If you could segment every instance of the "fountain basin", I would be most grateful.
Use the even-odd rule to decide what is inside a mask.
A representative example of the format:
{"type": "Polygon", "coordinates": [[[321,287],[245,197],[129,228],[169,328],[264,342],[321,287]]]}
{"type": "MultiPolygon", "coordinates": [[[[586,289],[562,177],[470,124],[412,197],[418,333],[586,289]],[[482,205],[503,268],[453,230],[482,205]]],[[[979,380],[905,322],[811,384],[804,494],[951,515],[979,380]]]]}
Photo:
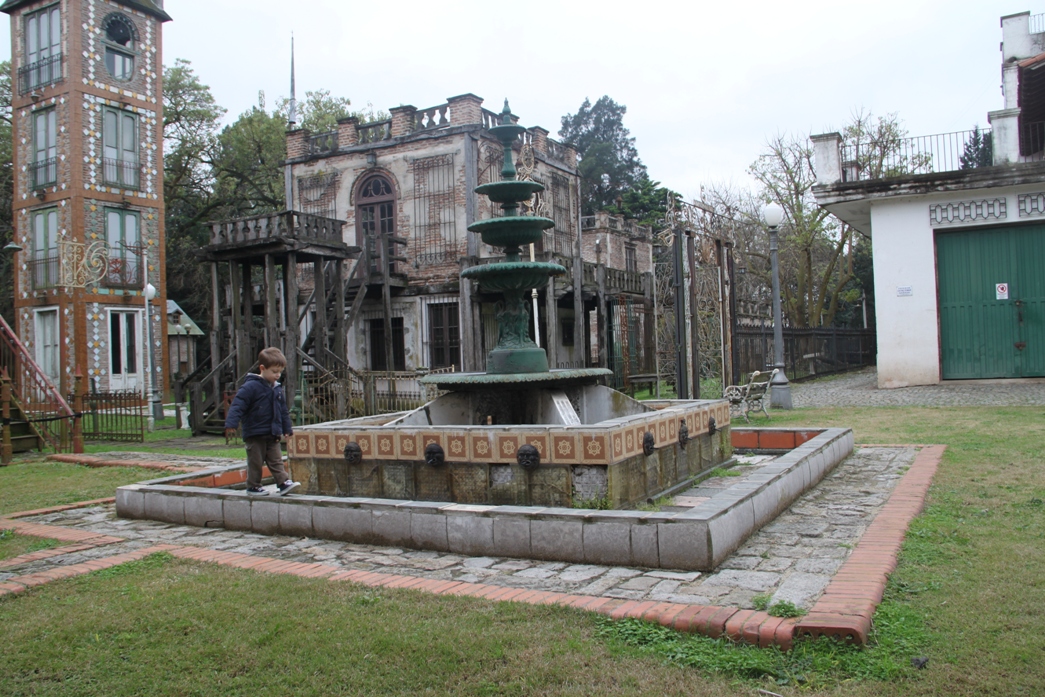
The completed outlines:
{"type": "Polygon", "coordinates": [[[728,403],[720,400],[643,403],[604,387],[591,385],[557,392],[553,390],[454,392],[411,412],[331,422],[298,428],[288,447],[290,473],[307,494],[450,502],[467,504],[621,508],[661,496],[700,473],[731,459],[728,403]],[[521,446],[535,447],[541,462],[536,468],[525,467],[518,456],[521,446]],[[426,462],[425,452],[434,443],[445,457],[437,467],[426,462]],[[358,445],[358,462],[345,457],[349,442],[358,445]],[[559,411],[564,399],[576,404],[576,410],[559,411]],[[478,422],[487,414],[498,417],[493,425],[478,422]],[[531,423],[498,424],[503,418],[531,423]],[[576,423],[565,423],[573,413],[576,423]]]}
{"type": "Polygon", "coordinates": [[[484,243],[496,247],[516,247],[539,242],[543,237],[543,230],[553,228],[555,224],[553,220],[547,218],[532,216],[505,216],[481,220],[468,226],[469,231],[480,234],[484,243]]]}

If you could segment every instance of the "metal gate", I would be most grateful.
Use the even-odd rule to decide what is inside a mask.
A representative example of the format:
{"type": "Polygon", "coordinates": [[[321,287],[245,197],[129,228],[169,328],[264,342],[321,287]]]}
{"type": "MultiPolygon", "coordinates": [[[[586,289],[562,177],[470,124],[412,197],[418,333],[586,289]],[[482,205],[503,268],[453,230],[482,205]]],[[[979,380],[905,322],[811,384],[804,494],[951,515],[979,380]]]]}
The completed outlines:
{"type": "Polygon", "coordinates": [[[1045,225],[984,230],[937,232],[937,254],[942,370],[943,379],[1045,377],[1045,275],[1041,272],[1045,259],[1045,225]]]}

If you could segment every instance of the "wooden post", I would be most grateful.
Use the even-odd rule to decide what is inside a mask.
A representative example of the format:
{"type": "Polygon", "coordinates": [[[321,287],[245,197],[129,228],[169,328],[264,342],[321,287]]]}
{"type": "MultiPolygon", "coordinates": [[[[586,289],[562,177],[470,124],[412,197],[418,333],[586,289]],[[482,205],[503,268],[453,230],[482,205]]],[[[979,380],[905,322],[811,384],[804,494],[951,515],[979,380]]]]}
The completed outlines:
{"type": "Polygon", "coordinates": [[[699,317],[697,311],[697,285],[695,251],[695,236],[691,232],[687,237],[687,251],[690,287],[689,292],[689,311],[688,315],[691,325],[691,347],[693,399],[700,399],[700,380],[699,335],[699,317]]]}
{"type": "Polygon", "coordinates": [[[317,362],[326,367],[330,367],[325,353],[329,349],[328,330],[327,295],[325,264],[322,259],[317,258],[313,264],[314,274],[315,322],[313,330],[313,345],[317,362]]]}
{"type": "Polygon", "coordinates": [[[6,368],[0,368],[0,415],[2,426],[2,441],[0,441],[0,465],[6,466],[12,464],[13,454],[11,427],[11,409],[12,395],[11,380],[8,375],[6,368]]]}
{"type": "Polygon", "coordinates": [[[333,350],[337,357],[347,363],[347,353],[346,300],[344,270],[344,260],[336,259],[334,264],[335,302],[335,316],[334,321],[335,333],[333,350]]]}
{"type": "Polygon", "coordinates": [[[264,260],[264,279],[265,283],[264,312],[265,339],[266,347],[280,346],[280,324],[278,316],[276,292],[276,273],[275,260],[272,254],[266,254],[264,260]]]}
{"type": "MultiPolygon", "coordinates": [[[[211,369],[214,370],[222,360],[221,341],[221,286],[219,280],[218,262],[211,262],[211,271],[212,299],[211,303],[212,321],[210,332],[210,361],[211,369]]],[[[219,394],[220,386],[220,378],[215,370],[210,393],[215,396],[219,394]]],[[[196,401],[197,397],[193,396],[192,414],[196,412],[197,406],[202,404],[196,401]]],[[[192,432],[197,435],[195,428],[192,432]]]]}
{"type": "Polygon", "coordinates": [[[78,365],[74,373],[74,402],[72,406],[74,413],[72,428],[72,443],[73,453],[80,454],[84,453],[84,446],[82,420],[84,409],[84,378],[81,370],[78,365]]]}
{"type": "Polygon", "coordinates": [[[252,266],[249,261],[243,261],[242,266],[242,293],[243,311],[237,344],[243,367],[240,368],[237,380],[243,375],[249,371],[255,360],[257,353],[253,343],[254,338],[253,331],[253,299],[252,266]]]}
{"type": "Polygon", "coordinates": [[[293,408],[296,391],[298,384],[298,369],[299,361],[297,353],[300,344],[299,299],[296,252],[290,251],[283,266],[285,298],[284,305],[286,316],[286,330],[285,351],[288,362],[286,373],[283,383],[285,396],[288,404],[288,408],[293,408]]]}

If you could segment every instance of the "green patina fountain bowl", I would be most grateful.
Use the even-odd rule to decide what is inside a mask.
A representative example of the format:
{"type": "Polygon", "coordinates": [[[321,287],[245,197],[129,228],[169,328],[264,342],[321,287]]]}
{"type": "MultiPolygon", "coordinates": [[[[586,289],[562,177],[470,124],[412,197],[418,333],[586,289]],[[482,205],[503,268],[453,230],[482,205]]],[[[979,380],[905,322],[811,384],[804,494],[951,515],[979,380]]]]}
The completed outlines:
{"type": "Polygon", "coordinates": [[[475,188],[476,193],[487,196],[492,202],[500,204],[521,202],[530,199],[535,193],[539,193],[545,189],[544,185],[534,181],[509,181],[493,182],[481,185],[475,188]]]}
{"type": "Polygon", "coordinates": [[[550,276],[564,275],[567,271],[562,265],[545,262],[501,262],[472,267],[462,271],[461,276],[479,282],[485,292],[496,292],[545,287],[550,276]]]}
{"type": "Polygon", "coordinates": [[[539,242],[543,236],[543,230],[553,228],[555,224],[553,220],[547,218],[532,216],[506,216],[478,221],[468,226],[469,231],[480,234],[483,242],[489,245],[497,247],[516,247],[539,242]]]}

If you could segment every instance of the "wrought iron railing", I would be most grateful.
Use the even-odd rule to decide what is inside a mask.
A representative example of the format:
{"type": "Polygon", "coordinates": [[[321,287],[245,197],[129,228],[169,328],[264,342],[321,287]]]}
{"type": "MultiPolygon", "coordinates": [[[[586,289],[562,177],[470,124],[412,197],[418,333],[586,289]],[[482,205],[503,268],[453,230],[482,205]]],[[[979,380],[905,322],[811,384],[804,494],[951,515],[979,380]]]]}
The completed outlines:
{"type": "Polygon", "coordinates": [[[336,130],[310,136],[308,140],[308,147],[310,155],[322,154],[336,152],[338,149],[338,133],[336,130]]]}
{"type": "Polygon", "coordinates": [[[39,87],[63,81],[62,62],[62,53],[59,52],[50,57],[39,60],[18,70],[20,94],[25,94],[39,87]]]}
{"type": "Polygon", "coordinates": [[[967,168],[967,148],[978,134],[981,139],[989,137],[990,129],[982,130],[971,130],[907,138],[898,138],[882,143],[859,142],[843,144],[840,149],[842,176],[844,182],[864,181],[909,175],[948,172],[967,168]]]}
{"type": "MultiPolygon", "coordinates": [[[[835,328],[795,328],[785,327],[783,331],[785,371],[790,380],[803,380],[875,364],[876,340],[874,330],[835,328]]],[[[764,371],[773,361],[773,329],[770,322],[758,328],[742,328],[737,330],[734,337],[734,343],[737,359],[735,368],[740,378],[756,370],[764,371]]]]}
{"type": "Polygon", "coordinates": [[[343,244],[342,228],[345,222],[294,211],[281,212],[228,221],[211,223],[211,245],[240,244],[259,242],[276,237],[285,237],[299,239],[311,239],[323,242],[343,244]]]}
{"type": "Polygon", "coordinates": [[[128,189],[140,189],[140,165],[138,161],[128,161],[110,158],[103,158],[103,182],[108,185],[113,185],[128,189]]]}
{"type": "Polygon", "coordinates": [[[41,161],[34,162],[29,165],[30,185],[31,189],[39,189],[56,183],[57,177],[57,158],[49,158],[41,161]]]}
{"type": "Polygon", "coordinates": [[[122,257],[113,255],[109,257],[104,280],[107,287],[114,288],[143,288],[144,284],[141,261],[136,257],[132,256],[122,257]]]}
{"type": "Polygon", "coordinates": [[[368,144],[387,140],[391,138],[391,119],[387,119],[357,126],[358,140],[359,144],[368,144]]]}
{"type": "Polygon", "coordinates": [[[1,315],[0,317],[0,366],[13,381],[14,395],[25,417],[50,446],[58,452],[67,451],[72,447],[72,430],[75,413],[1,315]]]}
{"type": "Polygon", "coordinates": [[[1045,122],[1020,123],[1020,161],[1026,162],[1033,161],[1039,161],[1045,158],[1045,122]]]}
{"type": "MultiPolygon", "coordinates": [[[[120,442],[143,442],[146,429],[146,401],[139,391],[130,391],[100,392],[93,389],[83,396],[83,414],[82,418],[83,436],[85,440],[120,442]]],[[[69,401],[75,403],[75,396],[70,395],[69,401]]]]}
{"type": "Polygon", "coordinates": [[[37,290],[53,288],[60,285],[60,257],[56,254],[50,254],[46,256],[31,257],[27,264],[33,288],[37,290]]]}

